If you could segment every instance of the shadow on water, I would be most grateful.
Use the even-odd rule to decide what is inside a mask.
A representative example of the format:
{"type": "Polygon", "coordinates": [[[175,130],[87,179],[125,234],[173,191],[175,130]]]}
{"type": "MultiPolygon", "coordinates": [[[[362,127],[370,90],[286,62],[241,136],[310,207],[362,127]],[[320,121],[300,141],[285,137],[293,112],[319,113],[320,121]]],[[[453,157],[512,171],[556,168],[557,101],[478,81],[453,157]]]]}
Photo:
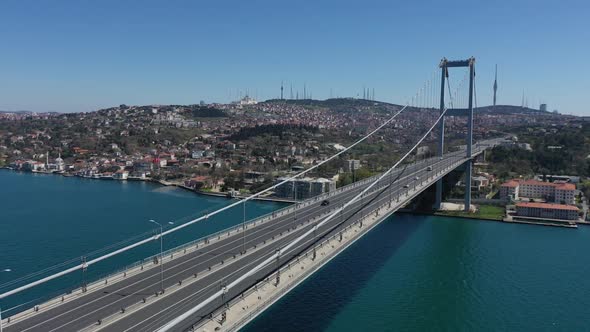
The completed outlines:
{"type": "Polygon", "coordinates": [[[406,215],[395,215],[379,225],[343,252],[272,306],[256,319],[245,327],[242,331],[303,331],[318,331],[325,330],[336,315],[340,312],[386,263],[392,256],[415,232],[422,224],[422,219],[412,219],[406,215]]]}

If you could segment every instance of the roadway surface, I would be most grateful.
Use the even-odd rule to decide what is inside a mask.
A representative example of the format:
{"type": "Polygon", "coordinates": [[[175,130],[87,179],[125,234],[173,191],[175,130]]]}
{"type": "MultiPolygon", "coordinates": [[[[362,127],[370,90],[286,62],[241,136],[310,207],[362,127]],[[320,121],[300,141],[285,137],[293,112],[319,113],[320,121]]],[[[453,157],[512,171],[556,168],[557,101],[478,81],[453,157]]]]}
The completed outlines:
{"type": "MultiPolygon", "coordinates": [[[[367,180],[352,185],[328,198],[330,205],[322,205],[323,197],[308,200],[309,204],[282,215],[278,212],[272,220],[249,227],[245,230],[202,247],[198,250],[164,262],[164,289],[178,285],[179,281],[189,281],[196,273],[203,276],[171,291],[140,304],[140,310],[122,314],[121,309],[137,304],[160,290],[160,267],[150,268],[104,287],[96,291],[90,291],[77,298],[4,327],[4,331],[76,331],[93,326],[106,331],[154,331],[173,318],[193,307],[220,289],[223,284],[228,284],[306,231],[325,216],[355,196],[371,182],[367,180]],[[209,272],[209,268],[223,261],[227,263],[209,272]],[[97,325],[98,320],[103,320],[101,326],[97,325]]],[[[195,316],[182,323],[179,330],[187,329],[222,305],[226,301],[237,296],[272,272],[279,266],[307,250],[312,244],[352,223],[384,203],[401,195],[414,185],[452,163],[466,159],[464,150],[446,154],[443,158],[436,157],[402,167],[387,177],[362,199],[356,202],[322,228],[318,229],[316,237],[310,237],[281,257],[280,262],[271,264],[227,293],[225,298],[210,304],[195,316]]],[[[478,153],[483,147],[474,146],[474,154],[478,153]]]]}

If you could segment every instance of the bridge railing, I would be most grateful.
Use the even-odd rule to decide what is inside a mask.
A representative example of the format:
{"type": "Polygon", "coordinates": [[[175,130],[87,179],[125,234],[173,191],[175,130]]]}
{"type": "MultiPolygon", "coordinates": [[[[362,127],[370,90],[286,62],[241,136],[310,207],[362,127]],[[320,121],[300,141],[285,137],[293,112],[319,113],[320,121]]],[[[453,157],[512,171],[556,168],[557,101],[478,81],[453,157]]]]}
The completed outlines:
{"type": "MultiPolygon", "coordinates": [[[[375,176],[368,178],[343,186],[333,191],[325,193],[290,205],[257,217],[246,222],[246,228],[269,221],[276,217],[291,213],[295,210],[334,196],[348,190],[360,187],[374,180],[375,176]]],[[[159,262],[160,252],[106,273],[93,276],[84,287],[88,289],[98,288],[104,284],[105,280],[109,280],[126,277],[128,272],[140,269],[140,267],[142,272],[144,266],[148,269],[159,265],[153,263],[156,258],[159,262]]],[[[210,240],[221,237],[225,234],[235,232],[243,228],[243,224],[240,223],[201,237],[162,252],[163,262],[169,261],[180,253],[192,247],[200,246],[210,240]]],[[[81,294],[82,285],[67,287],[54,291],[49,294],[32,301],[26,305],[21,305],[3,311],[6,313],[11,312],[11,315],[18,313],[33,307],[34,303],[51,302],[59,303],[68,298],[74,297],[81,294]]],[[[158,239],[154,236],[154,240],[158,239]]]]}
{"type": "MultiPolygon", "coordinates": [[[[239,319],[237,323],[228,330],[233,332],[238,327],[242,326],[256,316],[283,295],[291,290],[293,286],[301,281],[294,280],[289,282],[287,287],[282,287],[279,292],[267,298],[252,311],[239,319]]],[[[453,169],[465,162],[469,158],[465,157],[457,160],[451,158],[447,158],[440,162],[442,168],[438,170],[436,174],[429,175],[425,182],[429,182],[435,180],[443,176],[451,169],[453,169]]],[[[242,298],[250,295],[266,285],[271,284],[276,272],[274,272],[254,285],[250,287],[229,301],[228,304],[231,307],[240,303],[242,298]]],[[[314,249],[310,248],[308,250],[300,253],[289,260],[279,268],[282,276],[291,268],[290,263],[300,258],[306,257],[314,249]]],[[[320,249],[323,245],[328,244],[335,239],[339,232],[345,231],[353,227],[356,227],[356,223],[351,223],[340,230],[326,237],[315,246],[320,249]]],[[[394,201],[405,192],[416,191],[416,184],[413,189],[414,190],[397,188],[395,197],[390,200],[394,201]]],[[[379,203],[375,210],[383,208],[389,204],[389,197],[382,197],[379,201],[379,203]]],[[[202,320],[195,327],[199,328],[207,322],[202,320]]],[[[215,316],[225,309],[219,308],[214,311],[215,316]]],[[[483,149],[474,149],[474,154],[480,153],[483,149]]],[[[317,269],[311,269],[306,273],[311,273],[317,269]]],[[[424,187],[424,180],[419,184],[424,187]]],[[[366,212],[365,217],[373,212],[366,212]]],[[[339,253],[335,251],[334,255],[339,253]]],[[[431,183],[427,183],[428,187],[431,183]]]]}
{"type": "MultiPolygon", "coordinates": [[[[295,210],[312,204],[324,199],[332,197],[345,191],[359,187],[374,181],[380,175],[375,175],[370,177],[341,187],[331,192],[324,193],[320,195],[307,199],[303,201],[294,203],[289,206],[268,213],[246,222],[246,228],[271,220],[276,217],[291,213],[295,210]]],[[[242,229],[243,224],[237,224],[191,241],[165,251],[161,254],[164,258],[199,244],[200,243],[205,243],[213,238],[242,229]]],[[[148,264],[161,255],[158,253],[135,262],[122,268],[99,277],[94,280],[102,280],[119,274],[142,265],[148,264]]],[[[415,165],[438,159],[436,157],[431,157],[407,164],[410,165],[415,165]]],[[[452,157],[459,154],[463,151],[457,151],[446,154],[452,157]]],[[[473,150],[480,152],[481,148],[473,150]]]]}
{"type": "MultiPolygon", "coordinates": [[[[331,192],[325,193],[257,217],[245,223],[246,228],[258,224],[270,221],[275,217],[291,213],[295,210],[318,202],[348,190],[360,187],[375,180],[379,174],[341,187],[331,192]]],[[[97,287],[106,280],[120,277],[128,272],[143,266],[153,267],[158,265],[153,263],[155,258],[159,260],[160,252],[120,268],[95,277],[85,286],[88,288],[97,287]]],[[[243,225],[241,223],[207,235],[167,250],[162,253],[163,261],[170,260],[180,252],[187,250],[191,247],[207,243],[207,241],[223,235],[229,233],[235,232],[242,229],[243,225]]],[[[49,301],[67,296],[76,296],[71,294],[81,289],[81,286],[64,288],[59,293],[53,292],[49,295],[42,298],[38,298],[36,303],[49,301]]],[[[436,161],[439,157],[430,157],[407,164],[410,166],[422,164],[431,161],[436,161]]],[[[449,157],[460,154],[464,151],[457,151],[445,154],[449,157]]],[[[489,145],[482,144],[473,152],[479,152],[489,145]]],[[[17,310],[13,307],[15,313],[25,310],[31,306],[17,310]]],[[[374,189],[382,188],[387,184],[383,184],[374,189]]]]}

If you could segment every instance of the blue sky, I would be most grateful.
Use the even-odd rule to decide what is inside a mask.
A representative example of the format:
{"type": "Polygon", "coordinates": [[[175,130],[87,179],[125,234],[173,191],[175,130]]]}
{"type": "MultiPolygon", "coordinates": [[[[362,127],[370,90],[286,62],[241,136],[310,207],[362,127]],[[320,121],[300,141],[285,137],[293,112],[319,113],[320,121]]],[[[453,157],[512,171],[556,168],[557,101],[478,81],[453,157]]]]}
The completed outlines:
{"type": "Polygon", "coordinates": [[[60,111],[64,112],[89,111],[120,104],[187,104],[200,102],[225,102],[235,98],[240,91],[262,99],[277,97],[281,81],[285,81],[286,97],[291,83],[301,94],[304,82],[315,98],[323,99],[331,96],[362,96],[362,86],[374,88],[377,100],[402,103],[430,78],[442,56],[453,59],[476,56],[478,105],[490,104],[494,65],[499,64],[499,82],[498,103],[520,105],[524,89],[530,106],[546,101],[550,108],[566,113],[590,115],[590,4],[586,1],[385,1],[147,1],[59,1],[53,0],[25,1],[0,1],[0,110],[60,111]]]}

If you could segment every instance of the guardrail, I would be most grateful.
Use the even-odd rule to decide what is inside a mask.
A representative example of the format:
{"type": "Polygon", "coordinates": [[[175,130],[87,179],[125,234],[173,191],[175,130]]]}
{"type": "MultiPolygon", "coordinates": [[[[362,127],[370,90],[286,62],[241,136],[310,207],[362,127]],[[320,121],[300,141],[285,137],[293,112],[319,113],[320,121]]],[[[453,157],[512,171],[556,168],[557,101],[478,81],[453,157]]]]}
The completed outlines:
{"type": "MultiPolygon", "coordinates": [[[[195,250],[200,244],[207,244],[210,240],[228,233],[228,237],[233,232],[237,232],[245,226],[245,228],[270,221],[276,217],[291,213],[296,210],[310,205],[334,196],[346,191],[357,188],[374,181],[379,177],[379,174],[373,176],[338,188],[334,191],[322,194],[266,214],[258,217],[245,223],[232,226],[207,235],[167,250],[162,253],[163,258],[161,264],[167,259],[172,260],[175,255],[192,247],[195,246],[195,250]]],[[[143,266],[152,263],[156,257],[160,257],[159,253],[147,257],[117,270],[95,278],[84,287],[89,288],[102,284],[105,280],[114,279],[118,276],[122,275],[126,276],[127,272],[136,269],[141,266],[141,271],[143,271],[143,266]]],[[[446,154],[444,160],[437,157],[428,158],[409,163],[407,167],[415,167],[421,164],[431,163],[434,165],[448,160],[465,152],[463,151],[451,152],[446,154]]],[[[79,295],[78,293],[71,295],[73,293],[83,288],[81,287],[74,287],[58,296],[47,297],[49,302],[59,299],[64,303],[64,297],[69,295],[72,297],[79,295]]],[[[482,144],[478,144],[472,153],[477,154],[490,145],[482,144]]],[[[384,187],[384,183],[383,185],[376,186],[374,190],[378,190],[384,187]]],[[[3,311],[8,312],[17,307],[3,311]]],[[[26,307],[18,312],[26,311],[26,307]]],[[[152,267],[157,265],[153,263],[152,267]]]]}
{"type": "MultiPolygon", "coordinates": [[[[283,287],[279,292],[268,298],[260,304],[252,311],[237,321],[228,331],[236,330],[252,319],[274,302],[292,289],[300,281],[294,280],[287,287],[283,287]]],[[[442,162],[443,168],[439,169],[436,173],[428,177],[427,179],[420,182],[420,186],[426,188],[453,169],[454,169],[470,159],[466,157],[456,160],[447,159],[442,162]]],[[[397,188],[395,197],[388,202],[389,198],[387,196],[379,200],[383,202],[370,212],[366,212],[361,218],[365,218],[375,211],[378,211],[394,201],[400,202],[400,198],[405,192],[406,200],[410,200],[423,190],[417,190],[417,185],[415,184],[412,189],[406,188],[397,188]],[[408,194],[413,191],[412,195],[408,194]]],[[[277,274],[273,272],[263,280],[238,295],[228,302],[229,307],[236,305],[240,300],[256,291],[260,288],[271,282],[272,276],[277,274]]],[[[290,269],[290,265],[303,257],[307,257],[313,249],[312,247],[305,252],[303,252],[294,257],[278,269],[281,274],[290,269]]],[[[338,233],[346,231],[352,227],[356,226],[358,222],[354,222],[321,241],[314,247],[319,248],[335,239],[338,233]]],[[[317,270],[318,267],[307,271],[303,279],[317,270]]],[[[346,248],[346,246],[340,250],[335,251],[327,260],[336,255],[346,248]]],[[[203,320],[196,325],[197,329],[207,323],[203,320]]],[[[217,315],[223,309],[219,308],[212,313],[217,315]]],[[[477,154],[481,151],[473,151],[477,154]]],[[[400,204],[395,210],[404,204],[400,204]]],[[[365,233],[358,233],[360,235],[365,233]]]]}

